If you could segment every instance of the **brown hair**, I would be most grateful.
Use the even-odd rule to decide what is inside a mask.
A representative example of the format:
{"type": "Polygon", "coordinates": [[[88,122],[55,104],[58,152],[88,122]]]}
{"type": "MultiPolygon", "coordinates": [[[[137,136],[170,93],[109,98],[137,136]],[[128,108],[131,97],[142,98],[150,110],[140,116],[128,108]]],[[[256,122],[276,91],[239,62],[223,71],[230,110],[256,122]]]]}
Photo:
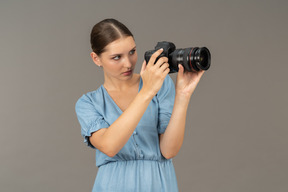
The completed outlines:
{"type": "Polygon", "coordinates": [[[99,55],[105,51],[105,47],[110,43],[122,37],[127,37],[131,36],[134,38],[132,34],[128,28],[125,25],[118,21],[114,19],[105,19],[94,25],[91,32],[90,37],[90,41],[92,50],[98,55],[99,55]]]}

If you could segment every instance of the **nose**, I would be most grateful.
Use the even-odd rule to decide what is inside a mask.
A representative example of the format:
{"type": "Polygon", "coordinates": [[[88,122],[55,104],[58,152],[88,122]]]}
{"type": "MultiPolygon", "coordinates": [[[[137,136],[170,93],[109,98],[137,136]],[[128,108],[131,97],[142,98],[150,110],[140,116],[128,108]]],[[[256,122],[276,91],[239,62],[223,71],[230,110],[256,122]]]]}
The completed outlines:
{"type": "Polygon", "coordinates": [[[124,67],[127,68],[132,68],[133,64],[132,66],[132,59],[131,61],[129,57],[126,57],[125,61],[124,62],[124,67]]]}

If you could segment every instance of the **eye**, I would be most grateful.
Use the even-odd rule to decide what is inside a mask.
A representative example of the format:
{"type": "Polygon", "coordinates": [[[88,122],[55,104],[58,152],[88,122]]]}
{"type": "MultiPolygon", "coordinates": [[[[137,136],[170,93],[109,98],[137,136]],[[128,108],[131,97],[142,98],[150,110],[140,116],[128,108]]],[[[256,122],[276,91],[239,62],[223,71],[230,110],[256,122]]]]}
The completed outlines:
{"type": "Polygon", "coordinates": [[[120,56],[119,55],[112,58],[114,60],[119,60],[120,58],[120,56]]]}
{"type": "Polygon", "coordinates": [[[132,55],[134,54],[136,50],[134,49],[130,51],[129,54],[132,55]]]}

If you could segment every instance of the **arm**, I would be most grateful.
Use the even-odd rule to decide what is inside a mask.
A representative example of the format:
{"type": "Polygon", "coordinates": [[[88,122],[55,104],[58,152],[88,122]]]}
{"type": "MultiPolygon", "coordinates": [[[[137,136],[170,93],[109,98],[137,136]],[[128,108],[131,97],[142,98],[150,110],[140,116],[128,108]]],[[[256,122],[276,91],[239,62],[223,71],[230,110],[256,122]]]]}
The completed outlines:
{"type": "Polygon", "coordinates": [[[107,155],[111,157],[115,156],[123,147],[128,141],[147,108],[152,99],[156,94],[161,87],[166,76],[169,72],[168,58],[163,57],[158,60],[154,66],[155,59],[163,52],[159,50],[152,55],[148,64],[144,61],[142,65],[142,68],[140,73],[143,80],[143,86],[141,90],[134,99],[128,107],[117,120],[112,123],[108,128],[104,128],[97,131],[92,134],[89,139],[91,144],[98,149],[107,155]]]}
{"type": "Polygon", "coordinates": [[[205,71],[195,72],[184,72],[182,65],[179,65],[179,70],[177,78],[176,90],[176,94],[172,114],[168,125],[164,133],[160,135],[160,149],[163,156],[167,159],[169,159],[177,155],[183,143],[185,130],[186,116],[190,98],[196,87],[200,79],[204,72],[205,71]]]}
{"type": "Polygon", "coordinates": [[[169,159],[177,155],[183,143],[185,130],[186,116],[188,106],[189,102],[189,98],[178,94],[179,95],[176,94],[175,98],[174,105],[170,121],[164,133],[160,135],[160,149],[163,156],[167,159],[169,159]]]}
{"type": "Polygon", "coordinates": [[[145,92],[141,90],[129,106],[116,121],[107,128],[100,129],[100,130],[95,132],[91,134],[90,140],[91,144],[101,151],[107,155],[111,157],[115,156],[122,148],[126,144],[136,127],[153,97],[149,96],[145,92]]]}

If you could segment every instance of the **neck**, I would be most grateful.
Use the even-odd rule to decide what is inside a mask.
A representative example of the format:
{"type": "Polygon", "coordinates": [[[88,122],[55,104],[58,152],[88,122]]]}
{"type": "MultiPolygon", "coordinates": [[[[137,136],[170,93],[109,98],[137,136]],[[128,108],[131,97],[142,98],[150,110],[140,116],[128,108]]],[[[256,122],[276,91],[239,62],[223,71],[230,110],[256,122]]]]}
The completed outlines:
{"type": "Polygon", "coordinates": [[[121,80],[105,76],[105,80],[103,85],[107,90],[114,91],[124,91],[130,88],[135,85],[140,77],[140,75],[138,74],[133,74],[131,77],[131,78],[125,80],[121,80]]]}

